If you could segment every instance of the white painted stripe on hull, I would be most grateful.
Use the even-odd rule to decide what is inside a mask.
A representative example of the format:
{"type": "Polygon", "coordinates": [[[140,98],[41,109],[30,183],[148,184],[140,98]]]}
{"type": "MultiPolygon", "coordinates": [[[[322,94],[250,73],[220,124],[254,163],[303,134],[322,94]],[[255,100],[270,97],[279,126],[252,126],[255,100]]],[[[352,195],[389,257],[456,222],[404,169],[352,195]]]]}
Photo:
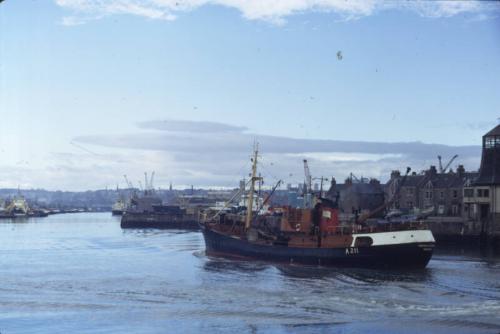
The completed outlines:
{"type": "Polygon", "coordinates": [[[417,243],[421,243],[436,242],[430,230],[409,230],[407,231],[381,232],[377,233],[373,233],[353,234],[353,239],[351,247],[354,247],[357,237],[370,237],[373,241],[372,246],[392,245],[399,244],[417,243]]]}

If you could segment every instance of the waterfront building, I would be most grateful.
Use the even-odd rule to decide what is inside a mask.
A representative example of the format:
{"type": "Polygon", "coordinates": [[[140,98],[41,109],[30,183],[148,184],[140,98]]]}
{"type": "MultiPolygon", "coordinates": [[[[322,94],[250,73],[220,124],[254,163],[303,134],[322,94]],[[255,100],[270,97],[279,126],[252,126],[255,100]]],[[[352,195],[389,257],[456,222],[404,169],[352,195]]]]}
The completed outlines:
{"type": "Polygon", "coordinates": [[[481,234],[491,236],[496,235],[500,235],[500,125],[497,126],[484,135],[482,139],[482,155],[479,173],[477,179],[467,183],[463,190],[464,205],[466,209],[468,218],[480,222],[481,226],[481,234]]]}
{"type": "MultiPolygon", "coordinates": [[[[334,200],[338,197],[339,210],[342,217],[352,218],[354,216],[362,214],[366,214],[374,210],[384,204],[384,190],[380,183],[377,179],[367,179],[365,178],[357,179],[351,175],[351,176],[346,179],[344,184],[337,184],[334,178],[332,178],[330,188],[326,194],[326,198],[334,200]]],[[[380,217],[384,212],[380,212],[374,217],[380,217]]]]}
{"type": "Polygon", "coordinates": [[[456,171],[450,170],[444,173],[439,173],[434,165],[427,170],[419,174],[413,173],[407,177],[399,192],[396,195],[396,190],[403,179],[400,172],[396,170],[391,173],[391,177],[386,186],[386,200],[394,199],[390,208],[394,210],[399,210],[404,213],[416,213],[426,211],[429,215],[442,216],[451,216],[458,217],[462,216],[464,211],[463,200],[463,189],[464,185],[469,183],[477,177],[478,172],[466,172],[463,166],[459,165],[456,171]]]}

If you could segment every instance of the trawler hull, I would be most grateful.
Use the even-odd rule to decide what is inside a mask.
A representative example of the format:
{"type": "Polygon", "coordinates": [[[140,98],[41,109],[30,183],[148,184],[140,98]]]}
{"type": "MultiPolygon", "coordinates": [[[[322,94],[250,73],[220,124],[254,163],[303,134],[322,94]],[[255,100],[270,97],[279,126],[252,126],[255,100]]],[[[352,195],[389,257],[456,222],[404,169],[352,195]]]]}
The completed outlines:
{"type": "Polygon", "coordinates": [[[269,245],[252,243],[248,241],[220,233],[204,226],[202,230],[206,245],[206,251],[208,255],[223,256],[237,258],[248,258],[278,262],[295,263],[314,265],[361,267],[392,268],[408,267],[413,268],[425,268],[432,256],[434,244],[433,238],[424,241],[395,244],[377,245],[365,247],[312,248],[292,247],[277,245],[269,245]]]}

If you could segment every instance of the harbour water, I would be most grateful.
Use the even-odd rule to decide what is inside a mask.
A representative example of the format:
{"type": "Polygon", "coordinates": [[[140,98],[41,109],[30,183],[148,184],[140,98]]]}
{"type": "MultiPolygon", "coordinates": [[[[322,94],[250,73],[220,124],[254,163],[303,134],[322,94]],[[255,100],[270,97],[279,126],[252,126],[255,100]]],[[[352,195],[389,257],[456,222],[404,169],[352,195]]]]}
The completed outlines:
{"type": "Polygon", "coordinates": [[[121,230],[119,219],[108,213],[79,213],[12,221],[0,220],[0,330],[1,334],[20,333],[236,333],[500,333],[500,256],[486,256],[474,251],[451,251],[438,250],[425,270],[406,272],[298,266],[209,258],[205,254],[202,233],[159,230],[121,230]]]}

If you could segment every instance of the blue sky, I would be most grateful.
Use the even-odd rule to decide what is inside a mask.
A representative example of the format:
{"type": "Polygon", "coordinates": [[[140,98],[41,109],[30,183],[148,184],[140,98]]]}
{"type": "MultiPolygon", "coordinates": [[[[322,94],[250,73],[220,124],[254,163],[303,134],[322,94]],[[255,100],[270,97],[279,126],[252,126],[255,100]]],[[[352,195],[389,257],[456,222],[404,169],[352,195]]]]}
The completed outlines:
{"type": "Polygon", "coordinates": [[[171,181],[178,185],[231,186],[242,172],[237,168],[247,160],[253,138],[259,138],[273,148],[270,152],[262,145],[263,157],[269,159],[270,175],[299,183],[302,157],[309,157],[314,173],[342,178],[351,171],[384,179],[391,170],[409,165],[418,170],[436,162],[437,153],[450,158],[456,151],[461,157],[456,161],[473,170],[479,166],[479,150],[469,147],[481,144],[481,135],[497,124],[500,116],[500,5],[494,3],[458,2],[402,2],[314,1],[230,1],[152,1],[114,0],[103,2],[89,0],[23,1],[6,0],[0,6],[0,187],[35,187],[75,190],[102,188],[122,182],[123,173],[141,178],[143,170],[156,170],[157,186],[166,186],[171,181]],[[338,145],[338,141],[380,143],[377,150],[363,145],[338,145]],[[389,146],[384,144],[417,142],[423,145],[389,146]],[[151,126],[152,121],[165,126],[151,126]]]}

